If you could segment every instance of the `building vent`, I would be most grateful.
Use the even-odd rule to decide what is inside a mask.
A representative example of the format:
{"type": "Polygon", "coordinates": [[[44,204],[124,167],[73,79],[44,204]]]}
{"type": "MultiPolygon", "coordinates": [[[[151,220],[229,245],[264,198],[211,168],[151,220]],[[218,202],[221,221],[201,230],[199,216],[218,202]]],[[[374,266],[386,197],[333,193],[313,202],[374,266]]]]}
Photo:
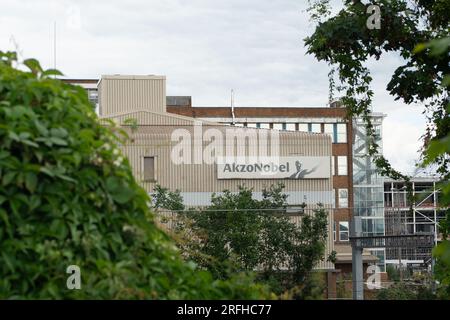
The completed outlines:
{"type": "Polygon", "coordinates": [[[167,96],[166,99],[166,105],[168,106],[187,107],[192,107],[191,96],[167,96]]]}
{"type": "Polygon", "coordinates": [[[343,100],[337,99],[339,100],[335,100],[330,103],[330,108],[343,108],[344,106],[343,102],[341,101],[343,100]]]}

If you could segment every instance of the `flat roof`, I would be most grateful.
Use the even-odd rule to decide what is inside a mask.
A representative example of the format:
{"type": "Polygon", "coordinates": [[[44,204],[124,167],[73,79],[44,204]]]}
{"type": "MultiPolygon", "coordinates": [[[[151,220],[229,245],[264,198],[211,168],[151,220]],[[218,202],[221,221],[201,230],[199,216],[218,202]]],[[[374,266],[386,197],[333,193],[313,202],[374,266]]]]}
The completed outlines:
{"type": "Polygon", "coordinates": [[[65,82],[76,83],[96,83],[100,80],[98,79],[87,79],[85,78],[81,79],[65,78],[61,78],[58,80],[61,80],[65,82]]]}
{"type": "MultiPolygon", "coordinates": [[[[426,176],[424,177],[413,177],[411,178],[411,182],[439,182],[441,179],[437,176],[426,176]]],[[[392,183],[391,182],[403,183],[406,181],[402,180],[396,180],[389,178],[384,178],[384,182],[392,183]]]]}
{"type": "Polygon", "coordinates": [[[166,78],[165,76],[161,75],[123,75],[117,74],[115,75],[102,75],[100,80],[105,79],[109,79],[114,80],[118,79],[119,80],[165,80],[166,78]]]}

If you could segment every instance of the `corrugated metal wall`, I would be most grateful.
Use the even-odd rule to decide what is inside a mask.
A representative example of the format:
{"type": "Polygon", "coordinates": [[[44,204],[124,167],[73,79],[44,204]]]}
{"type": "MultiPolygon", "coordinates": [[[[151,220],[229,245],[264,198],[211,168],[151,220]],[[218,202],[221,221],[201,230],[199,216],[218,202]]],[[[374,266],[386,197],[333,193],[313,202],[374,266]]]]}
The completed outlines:
{"type": "Polygon", "coordinates": [[[99,83],[99,92],[100,116],[108,116],[120,113],[145,109],[158,112],[166,112],[166,99],[165,76],[103,76],[99,83]]]}
{"type": "MultiPolygon", "coordinates": [[[[219,192],[224,190],[237,191],[239,185],[244,185],[252,188],[256,191],[260,191],[265,187],[277,182],[284,182],[287,191],[332,191],[332,179],[285,179],[281,180],[269,179],[250,180],[246,179],[235,179],[217,180],[216,164],[174,164],[171,159],[172,148],[179,143],[171,141],[171,134],[173,130],[182,128],[194,134],[192,127],[183,126],[179,127],[172,126],[150,127],[138,127],[137,132],[129,135],[133,142],[123,147],[124,154],[128,157],[133,168],[136,177],[148,192],[152,191],[156,183],[173,190],[179,189],[185,192],[219,192]],[[156,161],[157,183],[143,181],[143,156],[156,156],[156,161]]],[[[280,156],[300,155],[305,156],[330,156],[330,168],[331,166],[331,140],[324,135],[296,133],[280,133],[280,156]]],[[[191,144],[191,154],[194,155],[194,140],[191,144]]],[[[201,145],[206,146],[209,142],[200,141],[201,145]]],[[[326,203],[330,200],[325,198],[321,201],[326,203]]],[[[216,127],[222,132],[224,127],[216,127]]],[[[203,127],[204,132],[209,127],[203,127]]]]}

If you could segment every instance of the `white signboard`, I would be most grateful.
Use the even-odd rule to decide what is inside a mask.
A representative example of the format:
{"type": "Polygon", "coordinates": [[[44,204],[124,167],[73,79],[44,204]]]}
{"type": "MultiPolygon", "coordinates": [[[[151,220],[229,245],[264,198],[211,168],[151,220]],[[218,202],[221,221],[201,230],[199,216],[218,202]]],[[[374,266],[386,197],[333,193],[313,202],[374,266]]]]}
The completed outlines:
{"type": "Polygon", "coordinates": [[[289,156],[287,157],[264,157],[266,158],[237,157],[221,158],[217,159],[217,173],[218,179],[324,179],[331,178],[331,156],[312,157],[302,156],[289,156]]]}

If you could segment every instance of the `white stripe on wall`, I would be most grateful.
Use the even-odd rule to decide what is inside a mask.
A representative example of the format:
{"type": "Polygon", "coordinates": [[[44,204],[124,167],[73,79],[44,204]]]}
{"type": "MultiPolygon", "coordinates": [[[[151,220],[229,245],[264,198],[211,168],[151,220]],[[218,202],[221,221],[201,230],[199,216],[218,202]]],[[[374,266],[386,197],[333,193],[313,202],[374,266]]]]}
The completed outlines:
{"type": "MultiPolygon", "coordinates": [[[[304,202],[311,205],[314,204],[321,203],[325,205],[333,205],[333,200],[334,196],[332,191],[305,191],[303,192],[287,191],[283,193],[288,195],[287,202],[290,205],[298,205],[304,202]]],[[[212,192],[181,192],[181,196],[182,196],[184,200],[184,204],[187,206],[207,206],[211,204],[211,200],[212,192]]],[[[253,192],[253,197],[258,200],[262,200],[262,192],[253,192]]],[[[217,192],[216,194],[220,195],[222,192],[217,192]]]]}

